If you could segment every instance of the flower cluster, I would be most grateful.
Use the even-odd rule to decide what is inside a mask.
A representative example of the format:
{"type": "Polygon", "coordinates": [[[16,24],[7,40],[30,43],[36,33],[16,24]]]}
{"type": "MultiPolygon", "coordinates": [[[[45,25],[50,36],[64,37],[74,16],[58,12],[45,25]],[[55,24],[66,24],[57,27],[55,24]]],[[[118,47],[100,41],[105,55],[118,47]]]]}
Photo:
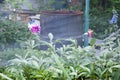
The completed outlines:
{"type": "Polygon", "coordinates": [[[110,24],[117,24],[118,14],[116,10],[114,8],[113,11],[113,16],[111,20],[110,19],[110,24]]]}
{"type": "Polygon", "coordinates": [[[35,23],[35,20],[31,20],[28,25],[29,30],[34,34],[36,34],[40,33],[41,29],[39,25],[40,24],[35,23]]]}
{"type": "Polygon", "coordinates": [[[32,33],[40,33],[40,27],[37,25],[33,26],[32,27],[30,30],[32,33]]]}

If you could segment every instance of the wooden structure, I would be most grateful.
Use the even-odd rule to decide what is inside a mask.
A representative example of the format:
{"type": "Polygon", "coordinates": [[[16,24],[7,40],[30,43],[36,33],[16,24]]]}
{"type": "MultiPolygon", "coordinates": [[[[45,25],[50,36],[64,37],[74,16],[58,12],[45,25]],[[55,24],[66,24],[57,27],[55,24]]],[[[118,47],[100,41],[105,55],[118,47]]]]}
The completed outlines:
{"type": "Polygon", "coordinates": [[[14,20],[18,20],[26,23],[29,21],[31,15],[32,16],[36,16],[34,15],[39,14],[31,10],[18,9],[15,10],[13,10],[14,16],[13,15],[14,19],[14,20]]]}

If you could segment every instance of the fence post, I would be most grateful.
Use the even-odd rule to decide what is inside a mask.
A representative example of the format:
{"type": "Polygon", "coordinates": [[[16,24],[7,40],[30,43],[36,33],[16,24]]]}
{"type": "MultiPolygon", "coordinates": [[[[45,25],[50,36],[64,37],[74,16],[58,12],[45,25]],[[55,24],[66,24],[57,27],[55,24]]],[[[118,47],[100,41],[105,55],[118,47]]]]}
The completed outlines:
{"type": "Polygon", "coordinates": [[[85,27],[84,32],[85,30],[84,37],[84,45],[85,47],[88,46],[88,35],[89,23],[89,8],[90,0],[86,0],[85,5],[85,27]]]}

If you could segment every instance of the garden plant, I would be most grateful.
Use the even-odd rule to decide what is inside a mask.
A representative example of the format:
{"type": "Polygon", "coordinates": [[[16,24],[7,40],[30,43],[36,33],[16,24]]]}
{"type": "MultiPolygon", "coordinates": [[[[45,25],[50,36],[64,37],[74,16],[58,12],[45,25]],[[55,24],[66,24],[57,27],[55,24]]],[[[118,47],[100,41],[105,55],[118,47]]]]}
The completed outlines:
{"type": "MultiPolygon", "coordinates": [[[[75,39],[70,38],[68,39],[64,39],[64,41],[68,41],[72,43],[67,45],[66,45],[62,43],[62,39],[60,39],[54,40],[54,35],[51,33],[48,34],[49,41],[43,41],[40,36],[40,29],[42,29],[37,26],[33,28],[32,26],[29,30],[26,24],[24,25],[23,23],[11,20],[2,16],[1,15],[2,13],[0,12],[0,80],[120,80],[120,38],[119,33],[120,35],[119,22],[119,17],[120,9],[119,5],[120,1],[116,0],[91,0],[90,19],[90,28],[93,30],[95,38],[103,39],[103,43],[97,44],[96,43],[97,39],[91,39],[89,46],[86,47],[78,45],[77,40],[75,39]],[[40,46],[47,46],[46,50],[41,49],[40,46]],[[8,46],[12,44],[17,44],[17,47],[15,46],[16,47],[8,46]],[[57,47],[56,44],[58,43],[62,45],[61,47],[57,47]],[[29,32],[30,29],[33,33],[29,32]],[[117,16],[117,20],[116,22],[116,18],[117,16]],[[99,50],[99,52],[96,51],[99,50]]],[[[24,0],[19,0],[16,4],[15,0],[11,0],[11,2],[8,0],[4,0],[7,2],[12,4],[11,8],[18,8],[19,4],[23,1],[26,1],[24,0]]],[[[45,7],[41,7],[41,10],[47,10],[53,10],[48,6],[50,5],[54,3],[54,2],[50,1],[48,5],[45,7]]],[[[74,7],[68,7],[64,10],[84,10],[82,9],[77,7],[77,9],[75,8],[76,6],[74,7]]],[[[83,3],[84,3],[84,0],[79,0],[83,3]]]]}
{"type": "MultiPolygon", "coordinates": [[[[56,42],[60,42],[60,40],[53,41],[53,36],[50,32],[49,37],[50,41],[48,42],[40,40],[29,40],[24,43],[24,47],[21,49],[19,49],[19,50],[24,53],[15,53],[15,57],[12,59],[8,61],[8,65],[4,66],[6,67],[1,67],[0,72],[1,73],[0,76],[1,80],[7,79],[10,80],[119,80],[120,78],[119,71],[120,73],[120,53],[119,48],[120,50],[120,43],[118,39],[118,47],[117,45],[114,49],[112,46],[108,48],[101,48],[102,49],[101,54],[96,54],[94,46],[95,45],[82,48],[81,47],[77,45],[76,40],[70,39],[66,39],[72,42],[72,44],[68,45],[63,45],[63,47],[57,48],[55,48],[55,44],[56,42]],[[46,50],[39,50],[36,46],[40,45],[39,44],[48,46],[48,49],[46,50]]],[[[16,52],[14,49],[12,52],[16,52]]],[[[102,46],[104,47],[106,45],[102,46]]]]}

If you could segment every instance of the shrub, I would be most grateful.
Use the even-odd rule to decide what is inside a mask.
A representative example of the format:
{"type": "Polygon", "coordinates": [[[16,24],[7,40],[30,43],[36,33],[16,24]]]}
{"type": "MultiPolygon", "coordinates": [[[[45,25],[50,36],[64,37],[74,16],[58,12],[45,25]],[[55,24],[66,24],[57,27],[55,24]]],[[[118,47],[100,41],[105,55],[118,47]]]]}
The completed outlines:
{"type": "Polygon", "coordinates": [[[1,32],[0,37],[0,43],[14,43],[20,40],[23,41],[27,40],[30,36],[31,35],[29,31],[28,30],[27,26],[22,23],[18,22],[15,22],[11,20],[5,19],[1,20],[0,21],[0,25],[1,23],[0,28],[0,34],[1,32]]]}

